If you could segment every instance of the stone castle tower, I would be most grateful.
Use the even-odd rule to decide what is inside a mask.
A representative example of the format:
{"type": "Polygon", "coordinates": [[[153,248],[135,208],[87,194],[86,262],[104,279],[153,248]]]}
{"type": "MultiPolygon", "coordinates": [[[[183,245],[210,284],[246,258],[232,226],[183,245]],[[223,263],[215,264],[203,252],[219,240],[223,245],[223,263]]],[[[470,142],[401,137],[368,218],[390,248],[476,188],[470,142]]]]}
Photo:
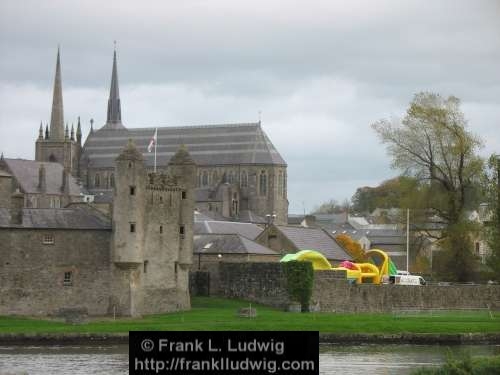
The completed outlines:
{"type": "Polygon", "coordinates": [[[74,125],[71,125],[71,131],[64,123],[64,113],[62,91],[60,52],[58,48],[57,55],[52,107],[50,125],[50,130],[47,124],[44,134],[43,123],[40,123],[39,134],[36,143],[35,160],[44,162],[48,161],[53,162],[57,162],[63,165],[64,169],[76,177],[80,175],[79,164],[82,146],[82,136],[80,120],[79,118],[75,135],[74,125]]]}
{"type": "Polygon", "coordinates": [[[109,312],[132,316],[185,309],[190,307],[188,284],[188,268],[192,261],[193,221],[195,180],[197,168],[185,147],[181,147],[170,161],[166,173],[147,173],[143,157],[130,139],[128,143],[116,160],[115,174],[116,180],[113,203],[113,234],[111,249],[111,294],[109,312]]]}

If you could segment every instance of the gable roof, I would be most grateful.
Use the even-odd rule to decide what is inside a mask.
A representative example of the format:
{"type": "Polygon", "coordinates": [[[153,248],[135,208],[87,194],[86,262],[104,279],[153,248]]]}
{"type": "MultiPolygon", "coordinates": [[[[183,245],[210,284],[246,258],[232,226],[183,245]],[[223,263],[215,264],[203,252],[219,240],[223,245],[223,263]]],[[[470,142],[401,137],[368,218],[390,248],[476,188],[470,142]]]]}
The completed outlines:
{"type": "MultiPolygon", "coordinates": [[[[199,166],[224,165],[253,165],[257,164],[286,165],[286,163],[264,132],[260,123],[251,123],[196,126],[172,127],[157,127],[157,165],[166,166],[181,144],[185,145],[195,163],[199,166]]],[[[81,161],[85,166],[88,162],[90,167],[107,168],[113,167],[116,158],[130,138],[133,140],[138,149],[143,155],[147,166],[153,166],[154,155],[147,152],[147,147],[156,128],[144,128],[110,129],[102,128],[90,134],[85,143],[81,161]]]]}
{"type": "Polygon", "coordinates": [[[278,253],[249,239],[237,234],[202,234],[194,236],[193,250],[195,254],[247,254],[270,255],[279,255],[278,253]]]}
{"type": "Polygon", "coordinates": [[[352,258],[327,232],[320,228],[311,228],[292,226],[274,226],[287,238],[289,239],[298,250],[315,250],[321,252],[328,260],[351,260],[352,258]]]}
{"type": "MultiPolygon", "coordinates": [[[[41,193],[38,187],[39,183],[39,172],[40,166],[42,163],[45,169],[46,187],[46,194],[62,195],[61,187],[62,183],[63,167],[61,164],[54,162],[40,162],[31,160],[19,159],[9,159],[5,158],[4,160],[9,170],[19,184],[24,193],[33,194],[41,193]]],[[[81,189],[74,178],[69,174],[69,194],[75,196],[80,195],[81,189]]]]}
{"type": "Polygon", "coordinates": [[[22,225],[14,225],[10,224],[10,213],[8,209],[4,208],[0,208],[0,227],[5,227],[49,229],[92,229],[111,230],[111,220],[96,210],[82,206],[76,206],[68,208],[23,209],[23,220],[22,225]]]}
{"type": "Polygon", "coordinates": [[[233,222],[225,221],[205,220],[200,221],[195,221],[194,226],[194,234],[237,234],[253,240],[264,230],[256,224],[249,223],[233,222]]]}

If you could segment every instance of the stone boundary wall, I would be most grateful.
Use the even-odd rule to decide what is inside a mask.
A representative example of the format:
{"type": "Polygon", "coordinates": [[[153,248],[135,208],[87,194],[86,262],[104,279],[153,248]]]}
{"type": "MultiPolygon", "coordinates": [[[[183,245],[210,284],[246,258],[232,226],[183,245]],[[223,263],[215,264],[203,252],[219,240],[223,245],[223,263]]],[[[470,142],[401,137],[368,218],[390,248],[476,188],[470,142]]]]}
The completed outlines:
{"type": "MultiPolygon", "coordinates": [[[[420,286],[385,285],[352,285],[339,273],[328,271],[316,271],[311,304],[315,311],[330,312],[360,312],[378,313],[405,310],[434,309],[484,309],[500,310],[500,285],[460,285],[440,286],[436,285],[420,286]]],[[[221,263],[219,270],[219,295],[232,298],[240,298],[280,308],[286,308],[291,303],[286,288],[286,282],[280,263],[221,263]]]]}

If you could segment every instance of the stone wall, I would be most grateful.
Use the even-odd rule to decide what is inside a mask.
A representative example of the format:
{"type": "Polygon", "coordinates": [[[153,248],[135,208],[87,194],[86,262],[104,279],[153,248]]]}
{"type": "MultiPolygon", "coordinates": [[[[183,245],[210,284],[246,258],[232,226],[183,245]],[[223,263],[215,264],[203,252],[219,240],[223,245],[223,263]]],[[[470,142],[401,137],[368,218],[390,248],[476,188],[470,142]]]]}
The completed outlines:
{"type": "Polygon", "coordinates": [[[110,283],[110,231],[100,230],[53,230],[0,228],[0,315],[16,314],[23,315],[57,315],[61,310],[78,308],[85,310],[91,315],[104,315],[108,312],[110,283]],[[72,272],[72,285],[64,285],[64,272],[72,272]],[[43,244],[43,235],[54,235],[54,244],[43,244]]]}
{"type": "MultiPolygon", "coordinates": [[[[349,283],[341,273],[328,271],[316,271],[315,276],[311,306],[320,311],[327,312],[389,312],[407,309],[449,309],[490,308],[494,310],[500,310],[500,285],[462,285],[440,286],[436,285],[420,286],[385,285],[354,285],[349,283]]],[[[226,297],[245,299],[267,305],[281,308],[287,306],[289,302],[285,279],[279,263],[221,263],[219,270],[219,294],[226,297]]]]}

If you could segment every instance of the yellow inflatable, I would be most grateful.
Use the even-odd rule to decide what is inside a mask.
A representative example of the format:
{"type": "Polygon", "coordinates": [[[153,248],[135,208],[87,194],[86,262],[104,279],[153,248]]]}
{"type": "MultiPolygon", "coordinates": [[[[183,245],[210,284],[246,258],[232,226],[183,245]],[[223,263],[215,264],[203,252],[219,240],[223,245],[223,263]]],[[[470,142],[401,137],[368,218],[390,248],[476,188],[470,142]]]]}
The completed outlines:
{"type": "Polygon", "coordinates": [[[347,279],[354,280],[357,284],[366,283],[380,284],[382,280],[383,276],[389,276],[389,271],[390,259],[384,251],[377,249],[373,249],[366,252],[366,256],[372,263],[355,263],[348,261],[341,262],[339,267],[333,268],[328,260],[320,253],[314,250],[304,250],[300,251],[295,254],[286,254],[279,262],[285,262],[294,260],[301,261],[311,261],[314,270],[339,270],[346,271],[347,279]]]}

